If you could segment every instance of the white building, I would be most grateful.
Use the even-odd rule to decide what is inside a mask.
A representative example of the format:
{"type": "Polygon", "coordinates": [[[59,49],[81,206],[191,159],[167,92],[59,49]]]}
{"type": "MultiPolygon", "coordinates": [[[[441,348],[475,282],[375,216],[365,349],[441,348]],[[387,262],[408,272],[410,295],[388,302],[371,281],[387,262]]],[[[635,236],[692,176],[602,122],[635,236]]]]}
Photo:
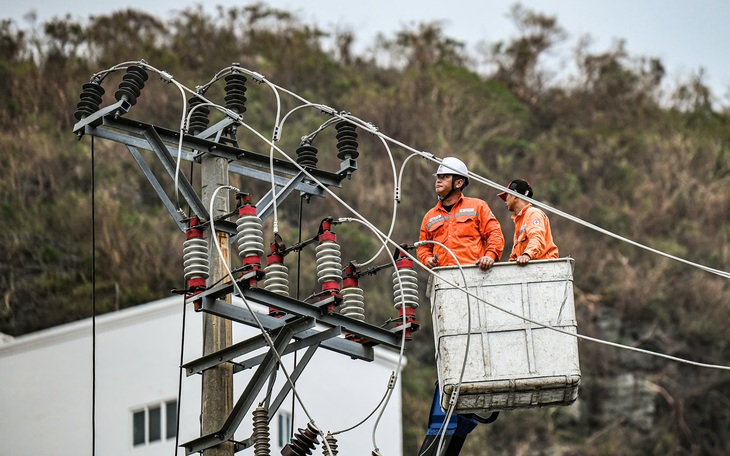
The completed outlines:
{"type": "MultiPolygon", "coordinates": [[[[185,448],[174,447],[200,437],[201,380],[199,375],[180,377],[181,352],[183,364],[198,358],[202,351],[202,315],[187,307],[183,332],[183,297],[172,297],[97,317],[94,324],[88,319],[14,338],[0,338],[0,440],[3,454],[22,456],[31,454],[120,456],[185,455],[185,448]],[[180,403],[179,432],[176,436],[175,409],[180,403]]],[[[298,394],[316,425],[326,433],[344,430],[358,423],[374,410],[385,394],[391,373],[398,367],[398,352],[375,346],[375,361],[366,362],[319,348],[296,384],[298,394]]],[[[340,455],[370,454],[373,448],[373,429],[377,447],[383,455],[402,455],[401,391],[400,378],[379,421],[380,409],[356,429],[336,435],[340,455]]],[[[309,419],[299,404],[292,404],[291,393],[270,423],[271,455],[277,455],[289,440],[290,422],[295,429],[306,428],[309,419]]],[[[234,375],[234,405],[255,369],[247,369],[234,375]]],[[[256,328],[234,323],[234,343],[257,334],[256,328]]],[[[250,412],[233,437],[244,441],[252,432],[250,412]]],[[[288,372],[293,370],[293,354],[284,358],[288,372]]],[[[279,370],[274,395],[280,389],[284,374],[279,370]]],[[[312,453],[326,454],[321,442],[312,453]]],[[[253,454],[252,447],[237,454],[253,454]]]]}

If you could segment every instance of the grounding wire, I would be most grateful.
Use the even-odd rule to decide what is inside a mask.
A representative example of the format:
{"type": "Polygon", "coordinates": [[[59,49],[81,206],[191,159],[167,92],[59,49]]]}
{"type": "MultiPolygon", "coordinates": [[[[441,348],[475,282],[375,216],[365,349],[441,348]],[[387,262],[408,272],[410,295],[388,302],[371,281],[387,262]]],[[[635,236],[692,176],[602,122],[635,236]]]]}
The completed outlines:
{"type": "MultiPolygon", "coordinates": [[[[480,301],[485,303],[502,311],[540,326],[575,337],[586,340],[615,347],[638,352],[700,367],[723,369],[724,370],[730,370],[730,366],[701,363],[660,353],[642,349],[578,334],[565,331],[511,312],[496,305],[488,302],[466,290],[463,291],[480,301]]],[[[337,201],[354,214],[364,221],[368,221],[354,209],[312,175],[305,170],[282,150],[277,148],[278,152],[302,171],[316,184],[320,186],[337,201]]],[[[409,253],[404,250],[404,254],[413,260],[430,273],[435,275],[446,282],[458,288],[458,286],[439,276],[409,253]]],[[[267,140],[251,127],[244,123],[241,124],[249,129],[255,134],[265,141],[267,140]]],[[[389,238],[384,239],[400,250],[400,246],[393,240],[389,238]]],[[[370,223],[371,229],[378,230],[375,226],[370,223]]],[[[379,233],[384,237],[384,233],[379,233]]]]}
{"type": "MultiPolygon", "coordinates": [[[[293,395],[296,398],[313,427],[317,428],[318,432],[322,436],[328,451],[332,455],[329,445],[326,441],[324,433],[316,427],[315,422],[312,416],[309,412],[299,394],[283,362],[281,355],[277,352],[273,341],[258,317],[256,312],[254,312],[227,264],[224,260],[222,264],[226,270],[227,275],[229,276],[236,291],[258,326],[271,352],[275,357],[280,366],[293,395]]],[[[215,200],[217,192],[222,189],[229,189],[240,193],[239,189],[231,185],[224,185],[216,188],[212,194],[210,212],[213,213],[213,204],[215,200]]],[[[214,220],[211,218],[210,225],[213,239],[216,239],[214,220]]],[[[220,258],[224,258],[222,251],[218,242],[214,242],[218,254],[220,258]]]]}
{"type": "MultiPolygon", "coordinates": [[[[437,434],[441,434],[437,448],[436,454],[440,454],[442,450],[446,432],[442,432],[448,424],[454,412],[464,377],[471,339],[472,324],[471,303],[469,295],[467,295],[467,334],[465,350],[458,382],[455,389],[452,392],[449,402],[450,402],[447,413],[441,425],[437,434]]],[[[459,270],[462,276],[465,286],[467,282],[465,273],[458,259],[451,249],[442,243],[431,240],[417,241],[413,246],[417,247],[424,244],[435,244],[446,250],[453,259],[459,270]]],[[[425,450],[418,455],[425,454],[425,450]]]]}

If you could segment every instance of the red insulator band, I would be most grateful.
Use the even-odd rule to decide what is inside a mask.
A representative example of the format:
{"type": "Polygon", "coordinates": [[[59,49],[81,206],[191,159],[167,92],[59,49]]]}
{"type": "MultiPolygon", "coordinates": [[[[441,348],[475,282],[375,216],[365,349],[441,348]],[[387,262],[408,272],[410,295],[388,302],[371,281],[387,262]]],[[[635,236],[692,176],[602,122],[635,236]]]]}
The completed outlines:
{"type": "Polygon", "coordinates": [[[243,264],[246,265],[256,265],[260,266],[261,262],[260,257],[251,255],[253,256],[248,256],[243,258],[243,264]]]}
{"type": "Polygon", "coordinates": [[[327,241],[336,242],[336,233],[330,231],[327,231],[320,233],[318,237],[319,242],[322,243],[323,241],[327,241]]]}
{"type": "Polygon", "coordinates": [[[340,286],[338,282],[336,281],[325,281],[322,285],[322,291],[329,291],[333,290],[338,291],[340,290],[340,286]]]}
{"type": "Polygon", "coordinates": [[[409,258],[405,257],[397,259],[396,261],[396,265],[397,269],[402,269],[406,268],[413,269],[413,265],[414,265],[413,261],[409,258]]]}
{"type": "Polygon", "coordinates": [[[248,204],[250,205],[244,205],[238,208],[238,212],[239,216],[250,215],[256,216],[257,215],[256,206],[252,205],[248,204]]]}
{"type": "Polygon", "coordinates": [[[201,228],[196,228],[200,223],[199,218],[195,217],[192,217],[189,222],[189,228],[186,233],[186,239],[197,238],[203,238],[203,232],[201,228]]]}
{"type": "Polygon", "coordinates": [[[196,277],[188,280],[188,289],[203,288],[205,288],[206,284],[206,279],[202,278],[198,278],[196,277]]]}
{"type": "Polygon", "coordinates": [[[283,264],[284,255],[277,253],[273,253],[267,256],[267,265],[276,264],[283,264]]]}

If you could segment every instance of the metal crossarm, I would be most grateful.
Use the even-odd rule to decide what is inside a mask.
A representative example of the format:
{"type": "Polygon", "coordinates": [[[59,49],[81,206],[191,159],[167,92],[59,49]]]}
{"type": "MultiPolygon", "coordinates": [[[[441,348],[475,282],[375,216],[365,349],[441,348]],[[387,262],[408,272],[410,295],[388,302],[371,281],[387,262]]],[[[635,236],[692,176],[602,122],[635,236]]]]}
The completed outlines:
{"type": "Polygon", "coordinates": [[[270,348],[263,361],[259,366],[226,420],[219,431],[200,437],[182,445],[186,450],[186,454],[196,453],[220,444],[230,439],[233,435],[251,406],[254,400],[278,362],[277,358],[272,352],[281,353],[287,345],[296,331],[290,327],[284,327],[275,339],[273,347],[270,348]]]}
{"type": "MultiPolygon", "coordinates": [[[[245,354],[266,346],[265,335],[261,334],[227,347],[218,351],[201,357],[182,366],[186,371],[187,376],[202,373],[203,370],[208,369],[224,362],[227,362],[245,354]]],[[[306,329],[312,329],[315,325],[315,321],[311,318],[302,318],[287,324],[287,328],[291,330],[296,334],[306,329]]],[[[259,365],[264,355],[255,357],[258,361],[254,365],[259,365]]],[[[277,328],[272,331],[273,335],[278,334],[282,328],[277,328]]]]}

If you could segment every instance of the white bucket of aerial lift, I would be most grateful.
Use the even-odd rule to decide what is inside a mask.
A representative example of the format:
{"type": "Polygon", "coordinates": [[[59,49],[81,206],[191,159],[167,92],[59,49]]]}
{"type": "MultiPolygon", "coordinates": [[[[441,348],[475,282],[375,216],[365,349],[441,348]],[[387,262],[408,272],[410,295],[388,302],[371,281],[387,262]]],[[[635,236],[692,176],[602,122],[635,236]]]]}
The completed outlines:
{"type": "Polygon", "coordinates": [[[464,279],[458,267],[435,268],[435,272],[442,278],[431,276],[427,293],[430,297],[439,385],[442,393],[441,406],[446,412],[454,388],[459,384],[468,339],[468,355],[454,413],[463,414],[548,406],[569,405],[576,400],[581,377],[579,363],[577,338],[514,316],[496,308],[492,304],[520,316],[573,334],[577,333],[573,289],[573,258],[532,261],[523,267],[514,263],[496,263],[489,271],[481,271],[475,266],[463,267],[468,291],[488,303],[466,295],[459,287],[464,287],[464,279]],[[471,331],[467,330],[469,305],[471,310],[471,331]]]}

